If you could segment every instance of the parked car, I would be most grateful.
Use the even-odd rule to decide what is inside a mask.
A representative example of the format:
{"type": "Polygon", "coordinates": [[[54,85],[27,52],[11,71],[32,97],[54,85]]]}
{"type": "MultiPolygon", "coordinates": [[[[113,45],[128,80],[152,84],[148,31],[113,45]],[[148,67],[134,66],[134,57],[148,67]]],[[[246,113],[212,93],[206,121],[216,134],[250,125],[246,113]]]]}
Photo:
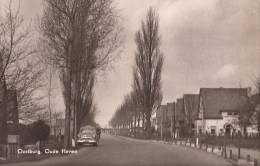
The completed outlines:
{"type": "Polygon", "coordinates": [[[82,127],[79,132],[78,137],[77,143],[80,147],[81,146],[85,144],[90,144],[96,146],[97,146],[98,142],[98,138],[95,127],[89,126],[84,126],[86,127],[82,127]]]}

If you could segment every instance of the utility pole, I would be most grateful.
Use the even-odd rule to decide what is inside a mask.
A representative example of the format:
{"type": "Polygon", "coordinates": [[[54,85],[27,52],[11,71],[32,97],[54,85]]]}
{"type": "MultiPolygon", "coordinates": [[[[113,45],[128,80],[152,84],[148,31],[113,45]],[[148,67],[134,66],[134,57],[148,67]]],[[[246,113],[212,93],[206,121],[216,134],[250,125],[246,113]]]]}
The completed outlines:
{"type": "Polygon", "coordinates": [[[175,127],[176,122],[176,118],[175,111],[176,113],[175,104],[177,103],[173,102],[173,137],[175,140],[176,132],[176,125],[175,127]]]}
{"type": "Polygon", "coordinates": [[[161,118],[161,141],[163,136],[163,130],[162,132],[163,129],[163,125],[162,127],[163,123],[163,111],[162,106],[160,106],[160,110],[161,118]]]}
{"type": "MultiPolygon", "coordinates": [[[[52,118],[51,103],[51,92],[52,88],[51,90],[52,78],[52,70],[50,65],[49,72],[50,72],[49,75],[49,81],[48,96],[48,100],[49,114],[50,127],[52,131],[52,118]]],[[[51,137],[51,133],[50,131],[50,135],[51,137]]]]}
{"type": "Polygon", "coordinates": [[[171,110],[171,137],[173,137],[173,110],[171,110]]]}
{"type": "Polygon", "coordinates": [[[163,136],[162,129],[163,131],[162,122],[162,117],[161,120],[161,141],[162,139],[162,134],[163,136]]]}

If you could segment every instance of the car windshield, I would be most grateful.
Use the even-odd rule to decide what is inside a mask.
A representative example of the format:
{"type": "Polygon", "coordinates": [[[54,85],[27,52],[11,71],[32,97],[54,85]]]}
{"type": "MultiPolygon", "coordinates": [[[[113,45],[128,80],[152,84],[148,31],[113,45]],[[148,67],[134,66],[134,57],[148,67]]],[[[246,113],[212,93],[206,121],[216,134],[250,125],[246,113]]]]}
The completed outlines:
{"type": "Polygon", "coordinates": [[[94,128],[88,128],[86,129],[81,129],[81,131],[79,132],[87,134],[91,134],[96,132],[94,128]]]}

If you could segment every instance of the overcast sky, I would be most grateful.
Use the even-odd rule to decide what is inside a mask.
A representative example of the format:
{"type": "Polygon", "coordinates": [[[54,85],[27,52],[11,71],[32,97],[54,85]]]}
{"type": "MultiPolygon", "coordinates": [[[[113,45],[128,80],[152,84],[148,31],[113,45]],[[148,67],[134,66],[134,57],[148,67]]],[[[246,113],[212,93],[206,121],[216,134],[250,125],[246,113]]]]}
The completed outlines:
{"type": "MultiPolygon", "coordinates": [[[[159,15],[160,20],[159,25],[159,32],[162,37],[162,41],[161,50],[164,54],[165,58],[162,75],[163,104],[174,101],[186,93],[199,93],[199,87],[245,87],[252,86],[255,75],[260,74],[259,23],[259,0],[118,0],[116,3],[123,20],[125,39],[125,46],[120,59],[113,63],[114,68],[107,73],[105,77],[101,78],[95,88],[95,100],[100,111],[96,119],[102,126],[106,125],[113,114],[116,108],[122,101],[124,95],[131,91],[132,77],[132,68],[134,60],[135,45],[134,40],[134,35],[140,26],[141,20],[145,19],[145,16],[150,6],[154,7],[159,15]]],[[[42,2],[34,0],[22,0],[22,12],[27,20],[41,14],[42,9],[42,2]]],[[[64,110],[63,101],[59,96],[57,110],[64,110]]],[[[0,0],[3,4],[6,0],[0,0]]]]}

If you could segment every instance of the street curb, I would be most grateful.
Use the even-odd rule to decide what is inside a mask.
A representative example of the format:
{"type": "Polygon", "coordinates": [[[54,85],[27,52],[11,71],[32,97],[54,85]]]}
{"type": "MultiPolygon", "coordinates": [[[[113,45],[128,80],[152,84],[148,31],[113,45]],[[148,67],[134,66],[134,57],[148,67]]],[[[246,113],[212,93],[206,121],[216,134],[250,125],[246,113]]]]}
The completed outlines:
{"type": "Polygon", "coordinates": [[[182,146],[189,147],[195,149],[202,150],[215,155],[223,158],[230,162],[233,166],[255,166],[253,161],[248,161],[245,159],[241,159],[235,160],[227,158],[224,157],[222,153],[222,149],[217,149],[213,147],[215,146],[203,146],[202,144],[200,149],[200,145],[197,146],[193,143],[179,141],[173,142],[175,141],[171,142],[159,141],[154,140],[153,142],[161,143],[165,144],[169,144],[178,146],[182,146]]]}

